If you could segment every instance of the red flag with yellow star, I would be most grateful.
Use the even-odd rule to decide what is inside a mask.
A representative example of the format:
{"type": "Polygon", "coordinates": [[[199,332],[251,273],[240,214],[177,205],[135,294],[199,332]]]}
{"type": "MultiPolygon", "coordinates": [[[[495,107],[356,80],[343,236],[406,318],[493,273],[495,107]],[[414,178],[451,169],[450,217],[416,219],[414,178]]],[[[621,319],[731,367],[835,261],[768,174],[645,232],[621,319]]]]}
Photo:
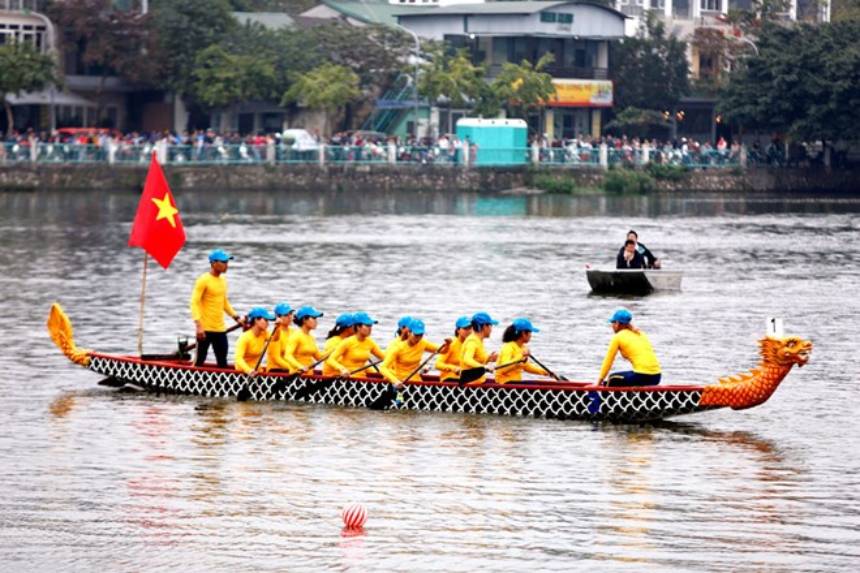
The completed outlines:
{"type": "Polygon", "coordinates": [[[128,244],[142,248],[166,269],[187,240],[178,210],[161,167],[153,153],[143,192],[137,210],[128,244]]]}

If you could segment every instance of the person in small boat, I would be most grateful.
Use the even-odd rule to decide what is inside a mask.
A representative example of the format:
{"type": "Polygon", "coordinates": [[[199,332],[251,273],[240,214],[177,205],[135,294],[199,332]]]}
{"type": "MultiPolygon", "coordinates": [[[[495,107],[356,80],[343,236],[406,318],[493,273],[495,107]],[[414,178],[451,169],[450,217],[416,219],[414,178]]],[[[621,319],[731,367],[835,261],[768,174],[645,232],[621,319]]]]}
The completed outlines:
{"type": "Polygon", "coordinates": [[[436,344],[424,338],[425,330],[425,325],[423,321],[414,317],[403,327],[407,337],[395,346],[389,348],[386,352],[382,370],[388,380],[396,385],[420,378],[420,374],[417,370],[424,358],[426,352],[434,353],[447,350],[450,339],[448,339],[441,345],[436,344]]]}
{"type": "MultiPolygon", "coordinates": [[[[626,241],[633,240],[636,245],[636,250],[643,258],[644,264],[644,268],[652,268],[657,269],[661,268],[661,263],[645,245],[639,242],[638,235],[636,231],[632,229],[628,231],[626,241]]],[[[620,250],[619,255],[623,251],[626,246],[626,242],[624,247],[620,250]]]]}
{"type": "Polygon", "coordinates": [[[644,258],[636,249],[636,242],[632,240],[627,240],[624,246],[617,256],[616,267],[618,269],[645,269],[645,262],[644,258]]]}
{"type": "Polygon", "coordinates": [[[238,338],[234,363],[236,369],[246,374],[254,376],[265,370],[261,357],[266,348],[266,343],[269,338],[268,326],[270,321],[277,318],[264,307],[254,307],[248,314],[248,319],[252,326],[238,338]]]}
{"type": "Polygon", "coordinates": [[[522,380],[522,372],[526,372],[543,376],[549,376],[548,372],[542,368],[528,361],[529,353],[528,343],[531,339],[532,333],[539,332],[527,318],[516,318],[506,329],[503,334],[503,343],[496,362],[495,377],[496,384],[504,384],[510,382],[518,382],[522,380]]]}
{"type": "MultiPolygon", "coordinates": [[[[357,312],[353,315],[355,334],[343,340],[335,349],[326,361],[327,365],[343,376],[347,376],[352,372],[366,365],[371,356],[381,361],[386,357],[378,345],[371,337],[373,325],[378,323],[365,312],[357,312]]],[[[376,369],[383,372],[381,363],[376,369]]]]}
{"type": "MultiPolygon", "coordinates": [[[[339,343],[351,336],[355,333],[354,322],[354,316],[350,313],[343,313],[337,317],[334,327],[329,331],[327,339],[324,345],[323,355],[329,357],[333,352],[339,343]]],[[[327,361],[323,363],[322,372],[323,376],[335,376],[339,374],[337,370],[330,366],[327,361]]]]}
{"type": "Polygon", "coordinates": [[[461,316],[456,320],[455,327],[454,336],[445,352],[440,352],[439,357],[435,364],[436,369],[440,372],[440,381],[454,381],[458,380],[460,373],[460,359],[462,348],[462,344],[472,331],[472,327],[470,318],[466,316],[461,316]]]}
{"type": "Polygon", "coordinates": [[[285,358],[286,347],[291,335],[293,334],[290,324],[294,318],[295,312],[289,304],[285,303],[280,303],[275,306],[274,311],[276,318],[274,326],[275,330],[269,345],[266,359],[269,371],[277,370],[290,372],[291,365],[285,358]]]}
{"type": "Polygon", "coordinates": [[[315,362],[323,357],[311,332],[318,326],[318,320],[324,314],[311,306],[303,306],[295,312],[294,324],[299,327],[289,338],[284,354],[284,359],[289,363],[291,372],[304,372],[315,362]]]}
{"type": "Polygon", "coordinates": [[[615,333],[611,339],[606,355],[602,364],[597,384],[609,386],[649,386],[659,384],[661,379],[661,367],[657,359],[650,341],[644,332],[635,327],[632,323],[633,316],[629,310],[621,308],[615,311],[608,321],[615,333]],[[632,364],[633,370],[609,373],[618,352],[632,364]]]}
{"type": "MultiPolygon", "coordinates": [[[[493,326],[499,324],[487,312],[478,312],[473,315],[471,319],[472,331],[462,344],[462,350],[460,359],[461,371],[481,367],[485,368],[487,372],[493,372],[493,367],[490,363],[495,362],[498,356],[496,352],[487,353],[483,342],[491,335],[493,326]]],[[[487,378],[484,375],[470,384],[475,385],[483,383],[487,378]]]]}
{"type": "Polygon", "coordinates": [[[228,342],[223,316],[225,313],[244,326],[244,321],[232,307],[227,296],[227,283],[225,275],[228,268],[228,262],[234,258],[222,249],[215,249],[209,255],[210,270],[197,277],[190,300],[190,308],[195,327],[197,342],[197,350],[195,365],[199,366],[205,363],[210,345],[212,347],[218,367],[227,368],[228,342]]]}

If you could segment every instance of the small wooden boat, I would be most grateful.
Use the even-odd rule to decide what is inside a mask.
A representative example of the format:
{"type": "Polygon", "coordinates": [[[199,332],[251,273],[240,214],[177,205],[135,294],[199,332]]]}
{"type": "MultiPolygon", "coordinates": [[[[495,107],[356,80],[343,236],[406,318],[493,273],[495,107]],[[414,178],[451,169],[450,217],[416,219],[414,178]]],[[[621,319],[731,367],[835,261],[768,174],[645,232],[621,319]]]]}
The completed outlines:
{"type": "Polygon", "coordinates": [[[812,343],[796,337],[765,338],[760,341],[761,363],[749,373],[727,377],[710,385],[660,386],[634,388],[608,388],[585,382],[534,382],[495,384],[492,380],[477,386],[461,386],[455,382],[440,382],[435,376],[406,384],[402,391],[402,401],[395,400],[391,385],[380,378],[366,377],[323,377],[319,374],[295,376],[277,373],[263,374],[253,378],[235,370],[195,366],[188,360],[167,357],[146,359],[134,356],[114,355],[79,349],[74,343],[71,324],[62,309],[54,304],[47,324],[52,339],[70,360],[108,378],[111,386],[131,385],[156,393],[169,393],[233,399],[244,391],[253,399],[263,401],[286,400],[339,406],[505,415],[627,423],[646,422],[725,407],[744,409],[759,405],[768,399],[795,364],[802,366],[809,360],[812,343]]]}
{"type": "Polygon", "coordinates": [[[586,273],[589,284],[594,293],[603,294],[621,294],[644,295],[656,291],[681,291],[682,272],[653,269],[632,269],[602,270],[588,269],[586,273]]]}

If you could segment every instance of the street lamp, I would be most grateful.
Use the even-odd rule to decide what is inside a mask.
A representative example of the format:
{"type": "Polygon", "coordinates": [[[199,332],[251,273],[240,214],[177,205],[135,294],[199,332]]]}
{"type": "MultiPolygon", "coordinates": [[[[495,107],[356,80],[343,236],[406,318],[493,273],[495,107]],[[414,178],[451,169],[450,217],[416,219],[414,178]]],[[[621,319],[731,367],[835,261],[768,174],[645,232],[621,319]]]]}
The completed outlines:
{"type": "Polygon", "coordinates": [[[395,26],[411,35],[415,42],[414,68],[413,87],[413,113],[414,119],[413,130],[413,134],[417,143],[418,110],[418,82],[420,49],[420,40],[418,35],[413,31],[396,22],[395,26]]]}

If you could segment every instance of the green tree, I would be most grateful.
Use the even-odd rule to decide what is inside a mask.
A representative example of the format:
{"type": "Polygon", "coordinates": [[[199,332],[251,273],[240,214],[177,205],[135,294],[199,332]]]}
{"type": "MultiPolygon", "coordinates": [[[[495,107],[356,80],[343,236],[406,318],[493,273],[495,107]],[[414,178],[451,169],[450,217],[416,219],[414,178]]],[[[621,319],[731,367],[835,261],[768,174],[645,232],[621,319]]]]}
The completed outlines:
{"type": "Polygon", "coordinates": [[[860,20],[860,0],[833,0],[831,12],[831,21],[835,23],[836,22],[856,20],[860,20]]]}
{"type": "Polygon", "coordinates": [[[505,104],[514,116],[528,117],[529,112],[536,109],[542,109],[550,98],[555,94],[555,88],[552,82],[552,76],[542,70],[554,61],[553,53],[546,53],[534,64],[525,60],[518,64],[508,62],[504,63],[500,72],[491,83],[491,92],[496,99],[505,104]]]}
{"type": "Polygon", "coordinates": [[[267,100],[275,97],[276,75],[274,65],[264,57],[228,53],[224,48],[218,45],[213,45],[201,52],[196,60],[192,90],[196,100],[211,108],[225,106],[254,99],[267,100]]]}
{"type": "Polygon", "coordinates": [[[452,107],[462,107],[477,100],[481,95],[486,82],[484,81],[485,67],[473,65],[465,50],[460,50],[453,53],[447,52],[443,46],[437,46],[430,52],[425,54],[428,61],[421,66],[418,83],[418,93],[433,103],[444,97],[452,107]]]}
{"type": "Polygon", "coordinates": [[[856,41],[860,34],[860,21],[845,21],[833,24],[786,26],[774,23],[765,23],[758,38],[758,55],[745,58],[733,73],[730,82],[720,96],[719,111],[745,128],[782,133],[804,140],[857,140],[860,136],[860,53],[856,41]]]}
{"type": "Polygon", "coordinates": [[[238,25],[231,13],[231,7],[228,0],[153,0],[152,5],[152,17],[157,36],[157,43],[161,57],[161,64],[163,75],[162,86],[184,96],[192,93],[195,80],[194,70],[200,52],[224,40],[238,25]]]}
{"type": "Polygon", "coordinates": [[[329,117],[333,115],[336,110],[357,99],[362,95],[359,85],[360,80],[357,74],[345,66],[330,63],[326,63],[306,73],[297,76],[282,97],[282,105],[287,105],[294,102],[309,108],[323,111],[325,115],[324,132],[328,131],[329,117]]]}
{"type": "Polygon", "coordinates": [[[666,32],[664,24],[649,12],[636,37],[626,38],[613,45],[615,64],[612,77],[615,87],[615,106],[619,109],[630,107],[663,111],[672,109],[682,97],[688,94],[690,89],[688,64],[685,44],[672,35],[666,32]]]}
{"type": "Polygon", "coordinates": [[[11,104],[7,100],[7,95],[18,95],[23,92],[36,91],[43,89],[52,83],[56,82],[55,68],[56,62],[50,55],[42,54],[29,44],[23,43],[17,44],[16,43],[0,45],[0,99],[6,112],[7,124],[7,134],[11,134],[13,130],[13,117],[11,104]]]}

